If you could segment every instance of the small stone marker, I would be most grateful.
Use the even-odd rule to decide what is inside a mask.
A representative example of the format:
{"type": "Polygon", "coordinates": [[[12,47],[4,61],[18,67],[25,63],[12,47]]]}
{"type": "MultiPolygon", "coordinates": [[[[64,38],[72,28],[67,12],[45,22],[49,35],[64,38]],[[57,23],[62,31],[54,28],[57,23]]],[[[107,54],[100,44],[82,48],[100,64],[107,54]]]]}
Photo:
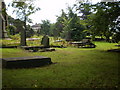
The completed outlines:
{"type": "Polygon", "coordinates": [[[44,35],[46,36],[43,36],[41,43],[43,45],[46,47],[50,47],[49,44],[49,39],[48,35],[44,35]]]}

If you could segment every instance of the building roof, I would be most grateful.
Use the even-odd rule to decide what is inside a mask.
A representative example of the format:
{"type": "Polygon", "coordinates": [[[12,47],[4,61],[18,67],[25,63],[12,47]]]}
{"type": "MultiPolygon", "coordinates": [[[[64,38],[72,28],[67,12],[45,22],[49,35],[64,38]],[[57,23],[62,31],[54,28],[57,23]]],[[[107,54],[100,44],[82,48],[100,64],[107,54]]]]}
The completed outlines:
{"type": "Polygon", "coordinates": [[[40,27],[40,24],[34,24],[36,25],[32,25],[32,27],[40,27]]]}
{"type": "Polygon", "coordinates": [[[31,26],[33,30],[34,29],[40,29],[41,28],[40,24],[36,24],[31,26]]]}

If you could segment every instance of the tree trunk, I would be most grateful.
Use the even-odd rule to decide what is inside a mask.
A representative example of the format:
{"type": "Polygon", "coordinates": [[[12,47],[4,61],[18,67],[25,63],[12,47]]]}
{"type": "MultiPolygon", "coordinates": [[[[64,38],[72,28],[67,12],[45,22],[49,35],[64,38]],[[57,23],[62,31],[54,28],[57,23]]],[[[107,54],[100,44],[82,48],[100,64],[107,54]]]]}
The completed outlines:
{"type": "Polygon", "coordinates": [[[95,39],[95,34],[93,34],[92,37],[92,41],[96,40],[95,39]]]}
{"type": "Polygon", "coordinates": [[[26,17],[25,15],[24,27],[23,31],[22,29],[21,32],[21,46],[26,46],[26,17]]]}
{"type": "Polygon", "coordinates": [[[21,46],[26,46],[26,33],[24,28],[22,31],[21,29],[21,46]]]}
{"type": "Polygon", "coordinates": [[[108,36],[106,36],[106,42],[109,42],[110,41],[110,37],[108,36]]]}

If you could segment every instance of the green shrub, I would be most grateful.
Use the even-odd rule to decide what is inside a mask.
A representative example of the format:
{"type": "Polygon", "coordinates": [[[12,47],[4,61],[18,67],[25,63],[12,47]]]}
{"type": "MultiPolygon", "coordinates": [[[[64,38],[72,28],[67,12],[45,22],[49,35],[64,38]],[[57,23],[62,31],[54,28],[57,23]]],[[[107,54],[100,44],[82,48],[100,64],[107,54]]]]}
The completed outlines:
{"type": "Polygon", "coordinates": [[[19,46],[20,44],[21,43],[17,40],[2,40],[2,46],[19,46]]]}
{"type": "Polygon", "coordinates": [[[14,40],[20,40],[20,34],[15,34],[17,35],[10,35],[10,38],[14,40]]]}
{"type": "Polygon", "coordinates": [[[120,41],[118,43],[120,46],[120,41]]]}

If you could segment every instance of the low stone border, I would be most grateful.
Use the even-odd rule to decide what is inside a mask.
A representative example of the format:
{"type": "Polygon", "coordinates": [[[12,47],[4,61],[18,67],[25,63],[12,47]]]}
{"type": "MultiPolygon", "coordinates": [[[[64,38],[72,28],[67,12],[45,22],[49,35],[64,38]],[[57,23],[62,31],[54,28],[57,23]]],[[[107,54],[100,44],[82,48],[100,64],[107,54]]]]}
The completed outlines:
{"type": "Polygon", "coordinates": [[[116,45],[114,46],[120,47],[120,45],[116,45]]]}
{"type": "Polygon", "coordinates": [[[120,53],[120,49],[113,49],[109,50],[106,51],[110,52],[116,52],[120,53]]]}

